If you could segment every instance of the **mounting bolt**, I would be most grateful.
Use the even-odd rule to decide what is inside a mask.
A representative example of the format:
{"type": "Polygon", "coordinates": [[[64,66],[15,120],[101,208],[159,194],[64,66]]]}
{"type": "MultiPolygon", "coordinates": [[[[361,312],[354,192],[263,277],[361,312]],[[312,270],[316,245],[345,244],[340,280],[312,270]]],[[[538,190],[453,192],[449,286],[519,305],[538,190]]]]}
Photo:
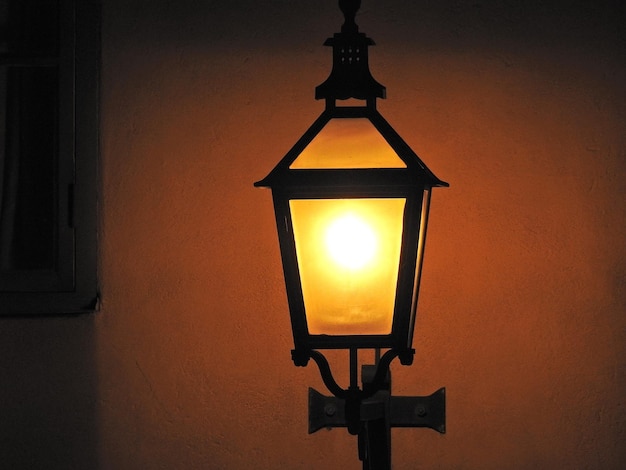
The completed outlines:
{"type": "Polygon", "coordinates": [[[326,416],[331,417],[335,415],[337,410],[336,411],[336,407],[332,404],[328,404],[324,407],[324,411],[326,415],[326,416]]]}
{"type": "Polygon", "coordinates": [[[418,417],[422,418],[426,416],[427,415],[427,411],[426,407],[422,405],[419,405],[415,407],[415,413],[418,417]]]}

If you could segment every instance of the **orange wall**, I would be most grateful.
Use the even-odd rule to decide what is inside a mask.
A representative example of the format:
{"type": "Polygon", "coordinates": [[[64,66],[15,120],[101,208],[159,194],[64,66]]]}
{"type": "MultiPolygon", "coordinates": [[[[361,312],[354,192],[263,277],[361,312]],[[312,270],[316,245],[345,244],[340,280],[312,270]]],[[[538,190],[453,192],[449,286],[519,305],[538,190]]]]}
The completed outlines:
{"type": "MultiPolygon", "coordinates": [[[[330,71],[330,50],[320,45],[342,22],[335,2],[234,1],[222,2],[103,0],[101,276],[103,306],[100,313],[80,318],[0,320],[0,460],[11,468],[142,469],[359,469],[355,440],[342,429],[307,435],[307,386],[325,391],[315,367],[295,368],[290,359],[291,337],[270,194],[251,185],[270,170],[321,111],[323,104],[313,100],[313,90],[330,71]]],[[[621,469],[626,461],[626,120],[624,6],[603,7],[575,1],[565,10],[519,2],[421,2],[364,0],[358,23],[378,43],[369,56],[374,77],[387,86],[388,99],[379,105],[381,112],[435,172],[452,186],[434,192],[416,339],[417,359],[411,368],[393,365],[395,393],[427,395],[442,385],[448,388],[448,434],[419,429],[393,430],[393,469],[621,469]]]]}

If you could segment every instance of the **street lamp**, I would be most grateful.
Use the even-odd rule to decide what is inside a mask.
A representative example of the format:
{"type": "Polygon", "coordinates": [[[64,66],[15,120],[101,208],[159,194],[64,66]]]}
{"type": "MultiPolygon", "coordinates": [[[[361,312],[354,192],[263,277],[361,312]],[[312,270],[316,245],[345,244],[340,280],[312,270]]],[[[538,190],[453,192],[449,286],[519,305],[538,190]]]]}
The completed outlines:
{"type": "Polygon", "coordinates": [[[271,187],[294,340],[293,360],[296,366],[306,366],[311,358],[319,367],[323,381],[335,397],[325,397],[311,389],[309,396],[309,433],[323,427],[346,426],[351,434],[359,435],[359,455],[366,468],[386,469],[390,467],[390,426],[429,427],[445,433],[445,390],[441,389],[428,397],[392,397],[390,391],[389,365],[396,356],[403,365],[411,365],[414,354],[412,343],[432,187],[449,186],[434,175],[376,109],[376,99],[385,97],[385,88],[372,77],[368,63],[368,47],[374,42],[359,30],[354,20],[361,1],[338,1],[345,19],[342,29],[324,44],[333,47],[333,68],[327,80],[316,88],[315,97],[326,101],[324,111],[271,172],[254,186],[271,187]],[[320,351],[328,349],[347,349],[350,357],[350,387],[343,390],[333,378],[328,360],[320,351]],[[358,353],[359,349],[375,349],[375,365],[363,367],[360,387],[358,381],[358,353]],[[359,105],[342,106],[337,102],[353,98],[361,101],[359,105]]]}

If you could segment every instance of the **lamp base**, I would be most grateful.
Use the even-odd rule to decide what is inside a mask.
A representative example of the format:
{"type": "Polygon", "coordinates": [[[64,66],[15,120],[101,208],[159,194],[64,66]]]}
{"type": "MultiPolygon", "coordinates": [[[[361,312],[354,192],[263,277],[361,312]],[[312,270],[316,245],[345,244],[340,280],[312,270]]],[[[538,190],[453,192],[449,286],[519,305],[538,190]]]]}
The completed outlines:
{"type": "Polygon", "coordinates": [[[424,397],[391,396],[390,389],[381,389],[365,400],[354,403],[348,399],[331,396],[325,396],[309,387],[309,435],[323,428],[347,427],[350,433],[358,435],[358,454],[365,470],[391,470],[391,427],[427,427],[445,434],[445,387],[428,396],[424,397]],[[349,404],[358,406],[358,421],[354,423],[354,411],[349,404]]]}

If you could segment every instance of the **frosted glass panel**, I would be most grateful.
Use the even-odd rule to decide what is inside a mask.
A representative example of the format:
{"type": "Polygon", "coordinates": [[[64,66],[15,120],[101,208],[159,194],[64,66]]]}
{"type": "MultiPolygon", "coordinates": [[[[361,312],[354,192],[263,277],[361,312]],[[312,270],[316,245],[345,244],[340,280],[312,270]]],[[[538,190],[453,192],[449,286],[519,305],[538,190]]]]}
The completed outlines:
{"type": "Polygon", "coordinates": [[[389,334],[391,330],[398,274],[405,202],[403,198],[385,199],[294,200],[290,201],[296,249],[309,333],[314,334],[343,335],[389,334]]]}
{"type": "Polygon", "coordinates": [[[406,168],[405,164],[368,119],[362,118],[355,119],[332,119],[311,142],[290,166],[291,169],[324,169],[377,168],[406,168]]]}

